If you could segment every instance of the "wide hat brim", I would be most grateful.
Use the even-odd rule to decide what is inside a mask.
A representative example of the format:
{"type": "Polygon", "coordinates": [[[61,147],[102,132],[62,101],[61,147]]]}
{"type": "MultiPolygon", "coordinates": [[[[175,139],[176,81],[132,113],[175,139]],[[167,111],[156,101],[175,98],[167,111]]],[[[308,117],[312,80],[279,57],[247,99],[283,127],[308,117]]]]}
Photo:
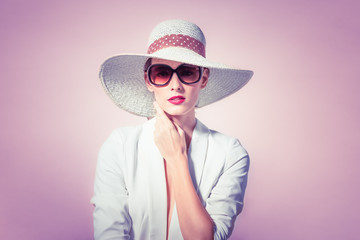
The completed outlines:
{"type": "Polygon", "coordinates": [[[152,54],[123,54],[109,58],[102,64],[100,72],[100,79],[105,90],[109,96],[115,103],[119,107],[133,114],[146,117],[152,117],[156,114],[153,104],[154,98],[153,94],[147,89],[144,78],[144,65],[149,58],[156,58],[181,62],[208,68],[211,72],[208,81],[207,86],[200,91],[198,100],[197,107],[202,107],[222,99],[234,93],[243,87],[249,81],[253,74],[251,70],[243,70],[229,67],[223,64],[212,62],[196,53],[188,49],[182,48],[173,48],[169,47],[156,52],[152,54]]]}

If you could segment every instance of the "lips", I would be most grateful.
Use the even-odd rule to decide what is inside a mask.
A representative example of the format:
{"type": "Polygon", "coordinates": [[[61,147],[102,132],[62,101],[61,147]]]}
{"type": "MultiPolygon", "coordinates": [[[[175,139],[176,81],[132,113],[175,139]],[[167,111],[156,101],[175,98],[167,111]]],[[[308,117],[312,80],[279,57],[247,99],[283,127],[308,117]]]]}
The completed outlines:
{"type": "Polygon", "coordinates": [[[179,95],[180,96],[174,96],[168,99],[169,102],[173,104],[180,104],[185,101],[185,98],[184,97],[179,95]]]}

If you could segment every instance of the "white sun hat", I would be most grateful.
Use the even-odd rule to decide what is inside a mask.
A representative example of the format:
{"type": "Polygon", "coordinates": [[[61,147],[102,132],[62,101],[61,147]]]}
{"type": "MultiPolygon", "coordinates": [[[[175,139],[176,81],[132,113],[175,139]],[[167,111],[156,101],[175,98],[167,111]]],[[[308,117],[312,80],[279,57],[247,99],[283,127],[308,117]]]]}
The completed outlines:
{"type": "Polygon", "coordinates": [[[115,103],[119,107],[129,112],[140,116],[151,117],[155,115],[155,110],[153,106],[154,97],[152,93],[147,89],[144,78],[144,65],[149,58],[156,58],[175,61],[199,66],[208,68],[210,73],[206,87],[200,91],[198,100],[197,107],[202,107],[217,101],[234,93],[240,89],[249,81],[253,74],[253,71],[232,68],[223,64],[212,62],[205,58],[205,49],[206,43],[204,35],[200,28],[196,25],[190,22],[182,20],[167,20],[157,25],[151,33],[148,44],[148,50],[147,54],[123,54],[109,58],[102,64],[100,72],[100,79],[105,90],[109,96],[115,103]]]}

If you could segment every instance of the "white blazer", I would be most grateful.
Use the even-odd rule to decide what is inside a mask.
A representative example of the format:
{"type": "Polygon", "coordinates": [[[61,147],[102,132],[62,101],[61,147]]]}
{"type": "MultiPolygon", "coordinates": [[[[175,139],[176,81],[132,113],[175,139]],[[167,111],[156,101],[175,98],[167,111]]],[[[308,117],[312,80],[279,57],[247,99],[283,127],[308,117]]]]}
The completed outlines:
{"type": "MultiPolygon", "coordinates": [[[[98,159],[94,191],[94,195],[91,201],[94,205],[94,233],[95,239],[166,239],[167,221],[167,193],[163,159],[154,142],[153,137],[155,118],[138,127],[125,127],[114,130],[101,148],[98,159]]],[[[242,209],[249,165],[249,156],[238,140],[209,129],[203,124],[197,120],[188,152],[189,168],[194,186],[203,205],[214,222],[214,239],[227,239],[233,230],[235,219],[242,209]]],[[[181,233],[175,205],[169,231],[169,239],[183,239],[181,233]]]]}

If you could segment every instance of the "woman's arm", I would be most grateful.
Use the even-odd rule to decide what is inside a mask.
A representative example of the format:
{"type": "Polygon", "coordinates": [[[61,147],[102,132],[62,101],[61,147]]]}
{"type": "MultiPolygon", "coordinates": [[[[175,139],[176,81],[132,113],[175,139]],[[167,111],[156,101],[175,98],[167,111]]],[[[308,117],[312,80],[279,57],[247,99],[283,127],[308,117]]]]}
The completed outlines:
{"type": "Polygon", "coordinates": [[[206,200],[206,209],[214,223],[214,239],[228,239],[232,233],[236,219],[242,210],[244,205],[244,198],[249,169],[249,158],[248,154],[237,139],[234,139],[227,143],[228,147],[225,163],[221,168],[221,173],[219,178],[214,186],[212,186],[212,190],[206,200]]]}
{"type": "Polygon", "coordinates": [[[168,169],[173,182],[177,212],[181,231],[184,239],[213,239],[214,235],[214,227],[213,222],[209,215],[202,205],[194,187],[189,171],[188,164],[188,160],[186,155],[182,155],[167,160],[168,169]]]}
{"type": "Polygon", "coordinates": [[[108,239],[130,239],[132,223],[129,213],[128,196],[121,168],[118,163],[119,159],[123,158],[123,143],[122,138],[119,133],[114,131],[101,148],[98,158],[94,190],[94,195],[90,202],[95,206],[93,214],[94,222],[94,238],[103,240],[108,239]]]}
{"type": "Polygon", "coordinates": [[[206,210],[202,205],[194,187],[191,178],[188,165],[187,150],[184,131],[178,126],[170,120],[159,106],[155,103],[155,107],[157,111],[157,119],[154,136],[156,144],[160,152],[166,161],[167,170],[171,180],[175,195],[175,199],[180,227],[184,239],[213,239],[214,235],[213,229],[213,222],[206,210]]]}

